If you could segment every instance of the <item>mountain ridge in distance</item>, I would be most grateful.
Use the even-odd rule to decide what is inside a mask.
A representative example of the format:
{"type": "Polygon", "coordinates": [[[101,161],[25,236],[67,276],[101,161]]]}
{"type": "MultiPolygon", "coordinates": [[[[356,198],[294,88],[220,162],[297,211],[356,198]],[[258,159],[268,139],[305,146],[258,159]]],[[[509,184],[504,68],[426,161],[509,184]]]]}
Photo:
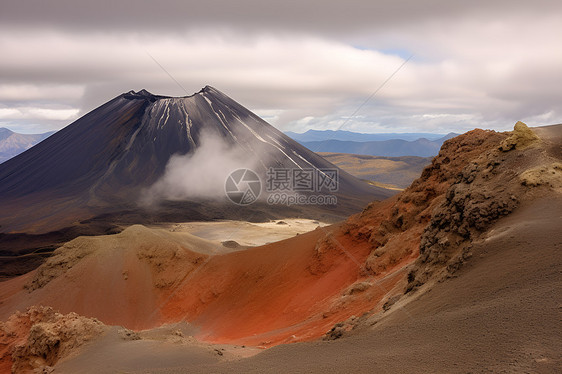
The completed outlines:
{"type": "Polygon", "coordinates": [[[311,129],[303,133],[299,133],[290,131],[284,133],[300,143],[306,142],[332,140],[361,142],[370,141],[379,141],[401,139],[399,140],[414,141],[423,138],[433,141],[446,137],[451,138],[460,134],[451,132],[447,134],[431,133],[364,133],[341,130],[317,130],[311,129]]]}
{"type": "Polygon", "coordinates": [[[353,141],[329,140],[302,142],[303,145],[316,152],[346,153],[351,154],[390,157],[415,156],[420,157],[431,157],[437,155],[443,142],[456,136],[453,132],[447,135],[432,141],[423,137],[413,141],[409,141],[401,139],[396,139],[376,141],[353,141]]]}
{"type": "Polygon", "coordinates": [[[55,131],[37,134],[23,134],[15,132],[7,128],[0,127],[0,164],[14,157],[42,141],[54,133],[55,131]]]}

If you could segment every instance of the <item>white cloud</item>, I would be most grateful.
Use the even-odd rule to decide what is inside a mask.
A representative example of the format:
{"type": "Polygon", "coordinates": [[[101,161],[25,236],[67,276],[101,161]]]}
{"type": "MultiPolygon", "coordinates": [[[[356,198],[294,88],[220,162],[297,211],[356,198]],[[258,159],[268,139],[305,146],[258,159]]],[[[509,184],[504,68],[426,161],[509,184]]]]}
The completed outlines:
{"type": "Polygon", "coordinates": [[[29,107],[18,107],[16,108],[0,108],[0,121],[13,120],[29,119],[65,121],[76,119],[79,112],[79,109],[52,109],[29,107]]]}
{"type": "Polygon", "coordinates": [[[84,86],[59,84],[43,85],[35,85],[28,83],[24,84],[0,84],[0,101],[5,102],[18,102],[34,100],[43,100],[47,98],[51,100],[75,100],[84,94],[84,86]]]}

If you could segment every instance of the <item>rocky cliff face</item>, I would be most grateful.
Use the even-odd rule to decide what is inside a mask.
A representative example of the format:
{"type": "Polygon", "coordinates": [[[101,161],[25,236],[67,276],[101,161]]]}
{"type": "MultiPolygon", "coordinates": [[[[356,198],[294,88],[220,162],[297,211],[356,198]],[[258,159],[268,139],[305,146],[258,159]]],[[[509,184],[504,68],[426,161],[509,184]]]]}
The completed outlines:
{"type": "Polygon", "coordinates": [[[412,298],[401,299],[404,294],[410,295],[423,286],[427,290],[434,283],[455,275],[458,269],[471,257],[473,244],[483,239],[488,231],[497,220],[509,214],[523,204],[532,204],[533,199],[551,192],[562,193],[562,150],[559,133],[562,127],[557,125],[555,129],[538,130],[547,135],[540,138],[523,123],[518,122],[512,132],[500,133],[476,129],[445,142],[440,152],[424,170],[421,176],[406,190],[387,201],[370,203],[361,213],[349,218],[333,236],[342,242],[351,242],[358,246],[368,242],[370,251],[365,261],[359,264],[362,268],[362,277],[350,289],[362,289],[361,293],[350,295],[358,301],[365,295],[371,295],[371,310],[367,321],[353,317],[336,325],[326,335],[325,339],[333,339],[358,326],[376,322],[380,317],[375,313],[389,310],[399,299],[401,305],[412,298]],[[403,272],[404,281],[396,283],[401,287],[387,288],[381,286],[381,279],[403,272]],[[384,293],[375,299],[371,290],[377,288],[384,293]]]}
{"type": "Polygon", "coordinates": [[[438,156],[434,158],[431,164],[425,168],[420,178],[414,181],[411,186],[391,200],[383,202],[375,202],[366,207],[363,212],[350,218],[345,225],[346,233],[358,241],[365,240],[370,243],[372,251],[365,264],[365,273],[374,275],[383,272],[390,266],[397,263],[406,256],[417,256],[422,235],[433,218],[435,209],[445,200],[446,192],[457,180],[462,170],[470,164],[470,160],[497,147],[500,142],[508,136],[491,131],[474,130],[445,142],[438,156]]]}
{"type": "Polygon", "coordinates": [[[511,133],[499,133],[492,131],[474,130],[445,142],[440,152],[412,185],[402,193],[387,201],[371,203],[363,212],[350,218],[343,227],[344,233],[357,242],[367,241],[371,247],[371,252],[364,264],[363,272],[366,277],[379,276],[395,270],[408,259],[416,258],[407,275],[406,293],[413,291],[430,280],[441,280],[453,274],[471,255],[472,242],[476,240],[500,218],[512,212],[520,204],[541,193],[538,187],[561,191],[562,181],[562,166],[556,152],[552,152],[553,144],[542,140],[522,122],[518,122],[511,133]]]}

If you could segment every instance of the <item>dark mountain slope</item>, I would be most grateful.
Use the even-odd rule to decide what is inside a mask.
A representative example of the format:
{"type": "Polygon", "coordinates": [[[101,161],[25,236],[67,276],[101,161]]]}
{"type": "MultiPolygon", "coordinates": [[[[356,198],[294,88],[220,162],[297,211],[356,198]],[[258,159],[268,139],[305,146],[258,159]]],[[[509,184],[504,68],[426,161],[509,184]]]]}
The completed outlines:
{"type": "MultiPolygon", "coordinates": [[[[83,117],[36,147],[9,161],[0,167],[0,198],[24,197],[34,193],[48,193],[52,196],[82,195],[87,190],[91,197],[111,197],[117,190],[136,189],[140,186],[149,186],[161,176],[171,155],[193,153],[200,144],[203,131],[215,132],[230,145],[241,147],[262,161],[262,172],[268,167],[307,168],[334,168],[331,164],[284,135],[236,102],[211,87],[207,87],[200,92],[190,97],[172,98],[152,95],[146,91],[132,92],[121,95],[83,117]]],[[[340,188],[342,192],[363,193],[367,194],[376,192],[342,172],[340,188]]],[[[387,195],[383,190],[379,190],[379,197],[387,195]]]]}

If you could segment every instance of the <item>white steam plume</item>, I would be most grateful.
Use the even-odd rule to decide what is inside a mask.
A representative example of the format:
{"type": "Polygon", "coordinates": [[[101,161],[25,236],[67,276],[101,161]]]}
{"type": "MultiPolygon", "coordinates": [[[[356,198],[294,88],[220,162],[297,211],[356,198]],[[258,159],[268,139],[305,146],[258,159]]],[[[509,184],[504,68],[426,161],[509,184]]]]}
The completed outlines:
{"type": "Polygon", "coordinates": [[[150,205],[162,200],[181,200],[198,198],[211,199],[225,199],[225,182],[229,174],[238,168],[246,168],[256,171],[259,166],[259,162],[253,152],[249,152],[240,147],[230,145],[217,135],[209,133],[203,133],[199,147],[192,154],[180,155],[173,155],[168,162],[163,176],[142,194],[141,203],[145,205],[150,205]]]}

